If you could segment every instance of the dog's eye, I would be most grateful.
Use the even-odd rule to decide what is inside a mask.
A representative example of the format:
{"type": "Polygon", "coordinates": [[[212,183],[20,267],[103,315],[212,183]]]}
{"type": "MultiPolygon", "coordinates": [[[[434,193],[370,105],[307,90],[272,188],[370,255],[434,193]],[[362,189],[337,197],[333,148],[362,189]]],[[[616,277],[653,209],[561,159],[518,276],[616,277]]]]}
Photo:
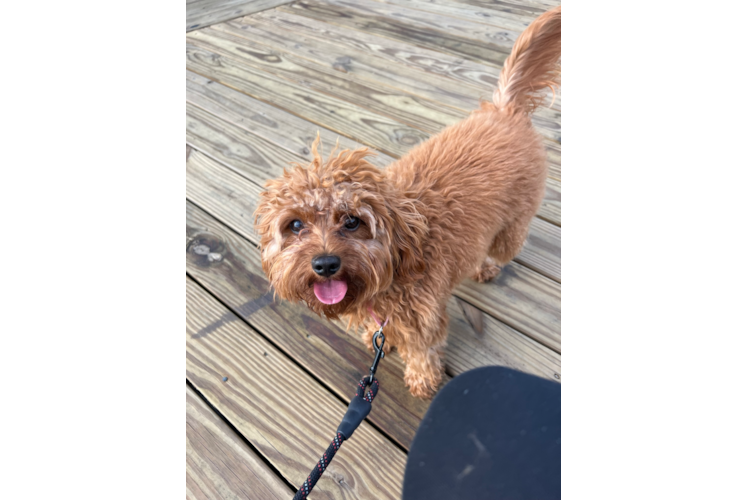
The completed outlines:
{"type": "Polygon", "coordinates": [[[360,224],[360,220],[356,217],[349,217],[344,224],[345,228],[350,231],[354,231],[358,228],[360,224]]]}
{"type": "Polygon", "coordinates": [[[303,222],[297,219],[293,220],[289,225],[290,230],[291,228],[291,231],[297,234],[303,229],[303,222]]]}

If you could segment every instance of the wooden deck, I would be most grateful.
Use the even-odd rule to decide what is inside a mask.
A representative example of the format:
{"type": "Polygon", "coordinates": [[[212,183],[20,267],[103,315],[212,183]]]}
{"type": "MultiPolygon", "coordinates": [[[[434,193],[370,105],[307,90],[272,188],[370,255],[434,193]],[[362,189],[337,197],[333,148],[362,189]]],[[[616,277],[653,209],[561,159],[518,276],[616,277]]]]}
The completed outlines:
{"type": "MultiPolygon", "coordinates": [[[[464,117],[493,91],[501,66],[518,34],[540,13],[560,3],[555,0],[319,0],[284,1],[187,0],[187,199],[186,203],[187,297],[187,496],[191,498],[291,498],[330,441],[360,375],[367,370],[372,358],[356,335],[315,315],[302,306],[274,300],[261,269],[252,217],[263,182],[280,174],[288,163],[309,160],[311,143],[319,130],[325,151],[339,138],[343,147],[369,146],[380,153],[373,161],[382,168],[419,142],[464,117]]],[[[546,198],[533,224],[525,250],[491,283],[464,282],[449,303],[451,322],[445,369],[449,378],[480,365],[504,365],[560,382],[561,94],[550,107],[539,110],[533,119],[547,146],[549,163],[546,198]]],[[[408,448],[428,404],[410,396],[402,381],[403,365],[398,356],[387,357],[379,367],[381,391],[367,420],[342,448],[310,498],[361,499],[399,499],[408,448]]]]}

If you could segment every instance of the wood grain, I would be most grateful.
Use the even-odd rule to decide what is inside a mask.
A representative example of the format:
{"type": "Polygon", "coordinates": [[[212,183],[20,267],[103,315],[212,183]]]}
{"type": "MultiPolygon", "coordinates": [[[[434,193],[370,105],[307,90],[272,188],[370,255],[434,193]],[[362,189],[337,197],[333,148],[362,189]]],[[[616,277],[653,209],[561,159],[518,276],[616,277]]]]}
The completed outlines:
{"type": "Polygon", "coordinates": [[[195,106],[187,102],[187,143],[197,150],[213,152],[230,168],[262,185],[265,181],[277,177],[282,174],[284,167],[288,167],[291,163],[300,161],[300,158],[285,150],[275,147],[265,140],[238,127],[231,125],[195,106]]]}
{"type": "Polygon", "coordinates": [[[357,29],[349,25],[328,23],[324,16],[317,16],[310,10],[311,17],[303,14],[307,10],[303,7],[284,6],[260,14],[252,18],[282,22],[289,26],[288,31],[293,32],[301,29],[305,35],[309,36],[313,33],[322,40],[334,40],[342,50],[354,50],[376,54],[380,57],[396,64],[405,64],[411,67],[420,69],[431,74],[446,76],[475,88],[492,88],[497,82],[498,68],[441,52],[421,47],[402,40],[385,37],[357,29]]]}
{"type": "Polygon", "coordinates": [[[550,177],[546,179],[546,194],[537,214],[538,217],[554,224],[554,225],[561,226],[561,189],[560,182],[550,177]]]}
{"type": "Polygon", "coordinates": [[[474,25],[456,19],[371,1],[361,0],[352,1],[332,0],[324,2],[313,0],[302,0],[291,4],[290,8],[301,14],[333,24],[337,24],[402,41],[441,52],[500,67],[510,52],[518,33],[512,31],[474,25]]]}
{"type": "Polygon", "coordinates": [[[471,280],[466,280],[454,291],[455,295],[544,345],[557,352],[561,353],[561,314],[560,307],[561,303],[560,284],[553,281],[515,262],[511,262],[504,267],[498,277],[488,283],[481,284],[471,280]]]}
{"type": "Polygon", "coordinates": [[[444,15],[463,19],[476,23],[487,24],[491,26],[502,27],[512,30],[521,32],[536,18],[547,9],[529,8],[522,8],[505,3],[501,8],[497,5],[492,8],[487,8],[479,4],[454,1],[441,0],[437,3],[429,0],[385,0],[389,3],[406,6],[413,9],[430,11],[444,15]]]}
{"type": "MultiPolygon", "coordinates": [[[[482,90],[476,87],[471,88],[442,76],[424,75],[423,71],[400,63],[394,64],[376,54],[347,47],[345,53],[319,38],[319,34],[297,23],[269,26],[264,22],[250,21],[246,19],[218,26],[214,30],[230,32],[232,36],[226,35],[223,40],[210,29],[195,35],[190,40],[200,37],[206,43],[201,45],[230,57],[251,47],[254,52],[268,57],[259,57],[263,65],[260,69],[277,72],[281,55],[277,60],[267,55],[266,50],[275,55],[278,47],[294,52],[297,56],[284,55],[285,59],[293,58],[279,76],[296,80],[298,84],[318,88],[321,93],[327,92],[330,84],[340,91],[334,96],[343,96],[353,104],[369,108],[382,115],[433,133],[463,118],[474,109],[481,96],[490,97],[496,82],[482,90]],[[257,49],[261,43],[271,43],[264,51],[257,49]],[[306,57],[319,63],[309,66],[306,57]],[[295,36],[289,40],[287,35],[292,29],[295,36]],[[411,96],[414,92],[418,97],[414,105],[411,96]],[[318,71],[326,67],[327,77],[318,71]],[[398,91],[391,90],[392,84],[402,90],[398,91]],[[351,86],[351,81],[365,84],[351,86]],[[347,79],[337,78],[344,72],[347,79]],[[304,64],[301,70],[296,63],[304,64]],[[377,82],[385,82],[386,88],[377,82]]],[[[558,179],[561,173],[559,136],[560,132],[560,110],[541,108],[532,116],[538,131],[544,136],[549,162],[549,178],[558,179]]],[[[560,226],[560,210],[556,207],[544,205],[540,216],[560,226]]],[[[367,145],[380,150],[387,147],[369,140],[367,145]]],[[[238,64],[252,62],[241,54],[238,64]]],[[[351,128],[344,125],[335,129],[340,133],[351,128]]],[[[555,186],[549,184],[549,192],[557,195],[555,186]]],[[[335,33],[330,33],[336,40],[345,38],[335,33]]],[[[338,116],[330,116],[328,121],[336,123],[338,116]]],[[[405,151],[401,148],[395,156],[401,156],[405,151]]],[[[299,16],[289,16],[310,22],[299,16]]]]}
{"type": "Polygon", "coordinates": [[[189,42],[205,49],[233,59],[243,65],[258,71],[264,71],[299,85],[303,85],[312,90],[335,97],[428,133],[433,134],[452,124],[456,123],[464,117],[464,113],[443,104],[413,95],[404,93],[378,83],[361,81],[333,68],[327,68],[312,61],[256,43],[249,43],[246,39],[212,28],[208,28],[188,35],[189,42]]]}
{"type": "Polygon", "coordinates": [[[262,188],[256,184],[219,164],[215,161],[199,152],[195,152],[186,165],[186,187],[187,199],[191,201],[226,224],[238,233],[254,242],[259,244],[259,237],[254,229],[253,214],[256,208],[262,188]]]}
{"type": "Polygon", "coordinates": [[[314,123],[331,129],[340,134],[396,157],[402,156],[411,148],[427,138],[428,134],[334,97],[314,91],[263,71],[257,71],[232,59],[187,43],[188,69],[196,73],[221,83],[314,123]]]}
{"type": "Polygon", "coordinates": [[[266,500],[288,500],[294,493],[238,435],[187,385],[186,392],[186,438],[187,458],[186,462],[187,488],[187,498],[198,500],[229,499],[266,500]]]}
{"type": "Polygon", "coordinates": [[[531,339],[505,324],[486,314],[463,300],[453,296],[448,303],[447,310],[450,317],[448,345],[446,351],[446,367],[449,374],[455,376],[468,370],[483,366],[504,366],[552,380],[561,382],[561,355],[531,339]]]}
{"type": "Polygon", "coordinates": [[[380,83],[430,99],[463,111],[476,109],[481,91],[445,77],[426,73],[420,70],[379,57],[376,54],[341,46],[336,39],[321,39],[298,23],[287,22],[288,14],[279,19],[284,14],[271,11],[268,16],[259,17],[251,16],[218,25],[213,28],[245,39],[252,44],[263,44],[286,53],[309,59],[323,67],[331,69],[361,81],[380,83]]]}
{"type": "MultiPolygon", "coordinates": [[[[493,316],[555,350],[560,350],[560,285],[552,280],[517,263],[510,263],[498,278],[488,284],[479,284],[467,279],[454,293],[493,316]]],[[[192,155],[188,164],[188,197],[203,208],[214,207],[213,215],[230,224],[233,229],[257,244],[257,237],[250,225],[244,222],[254,209],[252,198],[257,195],[256,189],[243,183],[237,176],[232,181],[232,173],[197,152],[192,155]]],[[[540,251],[537,256],[531,256],[528,260],[537,262],[551,254],[540,251]]],[[[548,232],[534,232],[540,238],[553,235],[548,232]]],[[[527,255],[533,252],[534,243],[523,250],[527,255]]]]}
{"type": "MultiPolygon", "coordinates": [[[[310,147],[319,132],[321,142],[321,151],[327,151],[338,142],[341,149],[358,149],[367,146],[324,128],[230,88],[187,70],[187,101],[205,111],[277,145],[302,158],[312,160],[310,147]]],[[[393,157],[369,148],[377,154],[369,158],[369,162],[383,168],[394,161],[393,157]]]]}
{"type": "MultiPolygon", "coordinates": [[[[524,11],[536,17],[548,10],[561,4],[560,0],[535,0],[531,1],[525,0],[451,0],[458,4],[478,6],[482,8],[495,10],[501,12],[508,8],[524,11]]],[[[423,0],[427,2],[430,0],[423,0]]]]}
{"type": "MultiPolygon", "coordinates": [[[[274,51],[280,51],[297,61],[308,59],[317,63],[309,68],[314,71],[326,70],[333,73],[344,73],[349,80],[359,82],[366,86],[360,90],[367,90],[370,86],[385,96],[393,87],[403,96],[414,95],[434,102],[426,109],[430,114],[434,108],[445,111],[451,119],[447,122],[439,121],[429,131],[441,130],[444,126],[466,118],[469,113],[478,108],[481,99],[490,99],[495,88],[496,82],[488,88],[472,88],[446,77],[430,74],[401,63],[394,64],[374,53],[355,50],[317,37],[315,33],[305,29],[296,23],[289,23],[269,17],[248,16],[231,22],[216,25],[213,29],[247,40],[252,47],[263,45],[274,51]],[[457,114],[452,110],[444,110],[445,105],[458,110],[457,114]]],[[[541,108],[531,117],[539,132],[547,139],[554,142],[560,140],[560,112],[541,108]]],[[[382,113],[420,128],[418,124],[394,115],[392,110],[385,108],[382,113]]],[[[366,101],[358,99],[364,107],[366,101]]],[[[413,108],[413,112],[418,112],[418,108],[413,108]]],[[[496,69],[495,77],[500,73],[496,69]]]]}
{"type": "MultiPolygon", "coordinates": [[[[283,7],[267,11],[255,15],[249,18],[272,22],[277,25],[279,30],[297,35],[316,38],[324,41],[333,40],[340,50],[374,55],[396,65],[402,65],[457,81],[478,93],[478,97],[490,96],[497,84],[499,70],[495,67],[421,47],[403,41],[388,38],[340,25],[332,24],[313,18],[300,15],[291,7],[283,7]]],[[[560,91],[556,100],[547,99],[548,106],[552,103],[552,109],[560,112],[560,91]]],[[[241,23],[248,18],[234,20],[241,23]]]]}
{"type": "Polygon", "coordinates": [[[537,16],[529,14],[525,11],[518,9],[506,9],[500,12],[496,10],[483,8],[484,7],[456,3],[445,0],[440,0],[436,2],[431,2],[420,0],[385,0],[386,3],[409,9],[418,10],[432,14],[459,19],[466,22],[467,27],[475,24],[482,25],[487,25],[494,28],[500,28],[518,33],[522,32],[537,16]]]}
{"type": "MultiPolygon", "coordinates": [[[[235,313],[260,332],[276,346],[312,374],[344,400],[349,400],[361,376],[367,372],[373,358],[358,335],[344,330],[311,312],[306,306],[273,299],[273,294],[261,268],[259,251],[254,244],[238,236],[227,227],[193,205],[187,204],[187,267],[189,274],[218,297],[235,313]]],[[[381,386],[376,406],[367,418],[407,449],[429,404],[411,396],[404,385],[402,369],[390,363],[382,363],[377,373],[381,386]]]]}
{"type": "Polygon", "coordinates": [[[548,161],[549,167],[548,176],[556,181],[561,182],[561,144],[550,141],[545,141],[546,150],[548,157],[548,161]]]}
{"type": "Polygon", "coordinates": [[[537,272],[552,279],[557,282],[561,283],[561,231],[559,227],[541,219],[535,218],[531,221],[528,237],[522,252],[514,260],[537,272]]]}
{"type": "MultiPolygon", "coordinates": [[[[272,45],[294,53],[347,74],[371,81],[377,81],[450,105],[467,113],[476,107],[480,99],[489,99],[496,86],[497,69],[463,60],[453,59],[449,56],[367,33],[329,24],[282,10],[275,9],[217,26],[217,30],[225,30],[238,35],[250,30],[256,30],[255,42],[272,41],[272,45]]],[[[559,87],[554,98],[549,91],[545,105],[552,108],[540,107],[532,117],[537,129],[543,135],[549,163],[549,177],[560,183],[561,177],[561,103],[561,90],[559,87]]],[[[560,224],[550,213],[545,213],[544,218],[560,224]]]]}
{"type": "Polygon", "coordinates": [[[537,216],[538,217],[558,227],[561,227],[561,206],[557,203],[550,203],[544,200],[543,199],[543,203],[538,211],[537,216]]]}
{"type": "MultiPolygon", "coordinates": [[[[332,97],[321,92],[307,96],[299,96],[290,88],[291,96],[297,98],[302,97],[303,103],[289,103],[285,105],[289,108],[293,108],[298,114],[299,109],[303,109],[308,119],[315,119],[342,134],[352,136],[351,131],[357,129],[362,131],[354,136],[369,147],[391,153],[396,157],[406,153],[409,143],[425,139],[424,135],[414,140],[413,135],[423,134],[413,128],[403,134],[397,125],[390,127],[379,122],[391,119],[404,120],[415,127],[425,128],[432,133],[439,130],[448,124],[459,120],[465,114],[442,107],[444,113],[422,117],[422,113],[428,113],[441,106],[424,98],[418,100],[417,105],[408,108],[407,104],[413,104],[411,100],[401,101],[400,96],[391,93],[387,96],[383,94],[370,95],[366,98],[359,98],[354,90],[363,90],[355,85],[348,90],[353,93],[347,97],[358,103],[367,103],[379,113],[378,118],[372,120],[370,116],[362,115],[360,107],[351,114],[349,109],[336,110],[331,108],[323,101],[332,97]],[[324,105],[326,109],[319,113],[314,109],[310,109],[309,102],[324,105]],[[381,128],[390,128],[385,138],[379,133],[381,128]],[[340,112],[335,111],[341,111],[345,115],[341,121],[340,112]],[[394,102],[387,99],[394,97],[394,102]],[[398,143],[393,147],[393,141],[398,143]],[[425,108],[422,104],[428,104],[425,108]]],[[[264,84],[265,90],[269,91],[266,74],[262,74],[258,68],[247,68],[247,59],[236,60],[226,57],[226,51],[221,55],[209,52],[202,57],[198,56],[194,59],[202,59],[202,62],[210,62],[213,67],[237,69],[239,74],[244,76],[240,81],[225,74],[221,75],[209,74],[211,79],[217,79],[230,86],[238,86],[240,90],[251,93],[257,89],[247,89],[252,85],[251,78],[247,78],[248,71],[254,77],[258,84],[264,84]]],[[[233,55],[241,51],[247,43],[240,38],[224,34],[211,36],[216,33],[213,29],[192,35],[192,38],[202,37],[201,40],[213,50],[221,51],[226,50],[231,50],[233,55]],[[217,48],[211,42],[223,46],[217,48]],[[222,41],[221,37],[230,38],[222,41]],[[209,44],[205,39],[211,40],[209,44]]],[[[549,174],[552,178],[560,173],[560,146],[547,138],[546,146],[549,150],[549,174]]],[[[541,207],[539,216],[560,226],[560,210],[550,200],[541,207]]],[[[282,91],[277,92],[260,92],[259,97],[276,101],[283,100],[282,91]]],[[[303,86],[306,81],[315,81],[316,69],[314,65],[304,70],[310,79],[302,79],[298,81],[299,86],[303,86]]],[[[555,119],[551,125],[537,129],[552,135],[558,134],[558,130],[550,130],[554,127],[559,128],[560,119],[555,119]]],[[[548,193],[557,196],[556,189],[551,181],[548,186],[548,193]]],[[[283,85],[272,85],[277,90],[283,89],[283,85]]],[[[342,85],[348,85],[349,81],[337,82],[342,85]]],[[[188,45],[188,60],[191,52],[188,45]]],[[[337,73],[333,68],[328,72],[337,73]]],[[[332,102],[341,105],[340,101],[332,102]]],[[[304,88],[305,93],[309,92],[304,88]]]]}
{"type": "Polygon", "coordinates": [[[187,32],[205,27],[215,23],[219,23],[234,18],[243,16],[266,9],[272,8],[294,0],[193,0],[186,3],[186,28],[187,32]]]}
{"type": "MultiPolygon", "coordinates": [[[[187,277],[187,379],[291,484],[300,485],[328,445],[347,407],[277,349],[187,277]]],[[[316,486],[313,495],[317,498],[352,499],[399,499],[406,458],[405,454],[364,421],[350,440],[346,441],[316,486]]],[[[380,408],[379,404],[374,406],[373,412],[380,408]]]]}

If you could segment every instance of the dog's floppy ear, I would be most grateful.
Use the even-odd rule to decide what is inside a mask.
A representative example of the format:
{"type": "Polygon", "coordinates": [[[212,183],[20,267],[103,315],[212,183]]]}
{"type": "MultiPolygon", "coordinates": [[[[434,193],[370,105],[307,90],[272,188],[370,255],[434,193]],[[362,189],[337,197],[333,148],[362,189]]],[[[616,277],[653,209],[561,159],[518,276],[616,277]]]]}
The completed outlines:
{"type": "Polygon", "coordinates": [[[409,200],[394,200],[388,199],[388,207],[393,224],[391,237],[396,253],[396,264],[395,275],[407,277],[412,280],[421,278],[426,267],[422,249],[422,244],[428,230],[424,217],[418,212],[413,201],[409,200]]]}

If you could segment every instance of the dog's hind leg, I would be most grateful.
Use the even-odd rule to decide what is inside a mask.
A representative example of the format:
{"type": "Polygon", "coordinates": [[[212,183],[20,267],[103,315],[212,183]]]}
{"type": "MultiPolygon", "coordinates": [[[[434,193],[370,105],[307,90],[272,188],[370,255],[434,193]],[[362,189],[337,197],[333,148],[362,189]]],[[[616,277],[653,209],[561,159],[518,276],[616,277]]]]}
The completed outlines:
{"type": "Polygon", "coordinates": [[[488,255],[482,264],[477,268],[475,274],[471,277],[480,283],[489,281],[499,274],[502,266],[508,263],[517,255],[521,252],[527,237],[529,230],[529,220],[525,221],[515,221],[506,227],[495,236],[488,250],[488,255]]]}
{"type": "Polygon", "coordinates": [[[499,266],[503,266],[509,262],[520,253],[525,243],[529,230],[529,224],[530,220],[516,221],[510,224],[497,234],[488,250],[488,256],[493,258],[499,266]]]}
{"type": "Polygon", "coordinates": [[[472,276],[472,278],[480,283],[488,282],[500,273],[501,269],[493,258],[487,256],[482,264],[476,268],[476,272],[472,276]]]}

